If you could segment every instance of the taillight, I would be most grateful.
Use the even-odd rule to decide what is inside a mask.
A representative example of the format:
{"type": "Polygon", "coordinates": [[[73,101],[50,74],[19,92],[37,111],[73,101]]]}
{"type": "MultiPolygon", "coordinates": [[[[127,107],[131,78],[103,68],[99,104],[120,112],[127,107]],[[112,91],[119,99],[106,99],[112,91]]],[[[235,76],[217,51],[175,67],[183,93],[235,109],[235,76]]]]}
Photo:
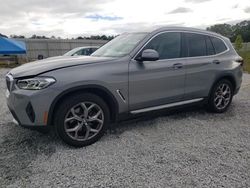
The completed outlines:
{"type": "Polygon", "coordinates": [[[240,57],[236,59],[236,62],[240,63],[240,64],[242,67],[244,63],[244,59],[241,57],[240,57]]]}

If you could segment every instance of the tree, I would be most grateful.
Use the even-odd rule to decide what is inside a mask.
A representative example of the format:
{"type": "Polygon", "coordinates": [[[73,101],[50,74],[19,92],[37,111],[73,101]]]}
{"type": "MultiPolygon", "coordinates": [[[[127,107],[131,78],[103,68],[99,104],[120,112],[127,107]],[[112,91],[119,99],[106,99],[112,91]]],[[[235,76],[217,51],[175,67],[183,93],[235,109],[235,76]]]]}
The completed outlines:
{"type": "Polygon", "coordinates": [[[233,32],[232,27],[230,24],[218,24],[211,26],[207,28],[208,31],[212,31],[220,34],[229,38],[231,38],[233,36],[233,32]]]}
{"type": "Polygon", "coordinates": [[[234,38],[233,36],[232,41],[235,41],[237,36],[240,35],[242,36],[243,41],[248,42],[250,42],[250,21],[244,20],[246,21],[243,21],[232,26],[234,34],[234,38]]]}
{"type": "Polygon", "coordinates": [[[21,35],[10,35],[11,38],[25,38],[25,36],[21,35]]]}
{"type": "Polygon", "coordinates": [[[235,42],[235,48],[238,52],[243,46],[243,40],[241,35],[237,35],[235,42]]]}
{"type": "Polygon", "coordinates": [[[36,35],[35,34],[31,36],[30,39],[49,39],[49,38],[45,36],[42,36],[36,35]]]}
{"type": "Polygon", "coordinates": [[[235,41],[238,35],[241,35],[242,39],[246,42],[250,42],[250,20],[245,20],[243,21],[233,25],[227,24],[219,24],[213,25],[207,28],[207,30],[215,32],[227,37],[230,38],[230,39],[232,42],[235,41]]]}

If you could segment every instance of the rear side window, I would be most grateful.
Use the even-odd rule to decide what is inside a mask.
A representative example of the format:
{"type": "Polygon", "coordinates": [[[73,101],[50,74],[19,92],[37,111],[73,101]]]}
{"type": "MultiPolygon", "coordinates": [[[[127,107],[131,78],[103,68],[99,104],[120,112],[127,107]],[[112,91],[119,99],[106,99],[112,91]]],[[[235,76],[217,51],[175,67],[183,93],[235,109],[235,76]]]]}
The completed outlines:
{"type": "Polygon", "coordinates": [[[206,55],[206,39],[205,41],[206,37],[204,35],[189,33],[187,33],[186,36],[187,37],[188,51],[189,57],[204,56],[206,55]]]}
{"type": "Polygon", "coordinates": [[[159,59],[166,59],[179,58],[181,55],[181,33],[175,32],[169,32],[167,33],[163,33],[158,35],[149,42],[144,48],[145,49],[152,49],[156,50],[159,54],[159,59]]]}
{"type": "Polygon", "coordinates": [[[215,51],[211,41],[210,37],[206,36],[206,41],[207,51],[207,55],[214,55],[215,53],[215,51]]]}
{"type": "Polygon", "coordinates": [[[210,37],[211,40],[213,44],[216,54],[223,52],[227,50],[227,48],[222,40],[214,37],[210,37]]]}

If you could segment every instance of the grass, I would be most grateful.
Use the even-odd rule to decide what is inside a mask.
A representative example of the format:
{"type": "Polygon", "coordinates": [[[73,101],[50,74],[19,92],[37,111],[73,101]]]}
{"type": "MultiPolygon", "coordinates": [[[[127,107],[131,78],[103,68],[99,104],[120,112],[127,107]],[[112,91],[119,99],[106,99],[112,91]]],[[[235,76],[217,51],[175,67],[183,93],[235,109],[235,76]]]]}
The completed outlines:
{"type": "Polygon", "coordinates": [[[5,60],[0,60],[0,68],[14,68],[21,65],[22,64],[24,63],[22,61],[21,64],[17,64],[13,61],[9,61],[9,62],[5,60]]]}
{"type": "Polygon", "coordinates": [[[0,62],[0,68],[14,68],[18,66],[17,64],[12,63],[8,65],[9,64],[5,63],[0,62]]]}
{"type": "Polygon", "coordinates": [[[243,67],[244,71],[248,72],[249,74],[250,72],[250,51],[241,51],[239,52],[238,52],[240,56],[244,59],[244,66],[243,67]]]}

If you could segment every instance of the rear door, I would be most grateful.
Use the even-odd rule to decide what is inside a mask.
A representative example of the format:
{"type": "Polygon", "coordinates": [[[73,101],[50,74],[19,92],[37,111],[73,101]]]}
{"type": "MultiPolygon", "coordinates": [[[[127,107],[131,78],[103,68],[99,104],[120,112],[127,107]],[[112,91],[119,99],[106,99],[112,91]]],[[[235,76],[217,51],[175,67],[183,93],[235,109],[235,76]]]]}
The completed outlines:
{"type": "Polygon", "coordinates": [[[200,98],[206,97],[208,94],[210,88],[210,84],[214,78],[213,79],[214,70],[213,72],[214,66],[213,62],[215,51],[213,46],[209,37],[205,35],[194,33],[185,33],[185,42],[187,53],[186,51],[187,56],[185,64],[186,74],[186,81],[185,100],[200,98]]]}
{"type": "Polygon", "coordinates": [[[153,37],[149,43],[139,52],[138,56],[140,56],[141,52],[146,49],[152,49],[156,50],[159,54],[159,60],[155,61],[149,61],[139,62],[133,59],[131,61],[129,64],[129,106],[130,110],[135,110],[149,107],[153,107],[161,105],[166,104],[177,102],[183,100],[185,87],[185,71],[183,67],[184,59],[182,59],[182,34],[179,32],[164,32],[153,37]]]}

